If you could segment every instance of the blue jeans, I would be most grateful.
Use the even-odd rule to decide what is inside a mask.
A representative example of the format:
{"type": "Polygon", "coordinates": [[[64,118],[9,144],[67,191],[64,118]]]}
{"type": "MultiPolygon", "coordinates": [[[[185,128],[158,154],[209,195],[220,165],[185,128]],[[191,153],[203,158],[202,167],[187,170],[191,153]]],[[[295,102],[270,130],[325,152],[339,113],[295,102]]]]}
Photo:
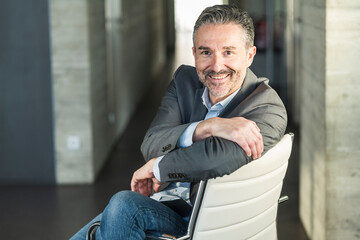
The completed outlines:
{"type": "Polygon", "coordinates": [[[99,215],[72,237],[70,240],[85,240],[87,231],[92,222],[101,221],[100,227],[96,231],[96,240],[120,240],[131,239],[129,240],[145,239],[146,234],[149,233],[156,235],[163,233],[178,236],[185,235],[188,222],[175,212],[161,203],[138,193],[130,191],[123,191],[114,195],[105,209],[103,213],[99,215]]]}

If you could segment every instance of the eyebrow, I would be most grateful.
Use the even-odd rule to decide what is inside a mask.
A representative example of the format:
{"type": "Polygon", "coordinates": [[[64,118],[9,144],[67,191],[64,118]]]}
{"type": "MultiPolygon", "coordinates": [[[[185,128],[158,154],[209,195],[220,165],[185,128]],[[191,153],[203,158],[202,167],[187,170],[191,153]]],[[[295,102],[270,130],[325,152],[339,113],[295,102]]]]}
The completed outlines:
{"type": "MultiPolygon", "coordinates": [[[[237,48],[233,46],[226,46],[222,48],[225,50],[234,50],[237,48]]],[[[198,49],[201,50],[210,50],[210,48],[208,47],[203,46],[199,46],[198,49]]]]}
{"type": "Polygon", "coordinates": [[[198,49],[201,50],[209,50],[210,48],[209,47],[199,46],[198,49]]]}
{"type": "Polygon", "coordinates": [[[224,47],[223,48],[223,49],[228,50],[234,50],[237,48],[233,46],[226,46],[224,47]]]}

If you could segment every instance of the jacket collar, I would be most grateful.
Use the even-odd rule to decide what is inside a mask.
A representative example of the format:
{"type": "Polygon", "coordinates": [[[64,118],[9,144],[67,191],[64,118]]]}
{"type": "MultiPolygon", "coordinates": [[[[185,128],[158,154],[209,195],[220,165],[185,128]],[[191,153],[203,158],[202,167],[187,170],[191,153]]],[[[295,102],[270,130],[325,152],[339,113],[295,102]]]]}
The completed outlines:
{"type": "Polygon", "coordinates": [[[219,116],[220,117],[225,117],[229,115],[241,102],[253,92],[262,81],[261,82],[254,73],[248,68],[247,71],[245,78],[240,90],[233,99],[228,105],[222,112],[219,116]]]}
{"type": "MultiPolygon", "coordinates": [[[[218,117],[225,117],[229,115],[242,101],[252,93],[263,80],[259,80],[259,78],[248,68],[245,78],[240,90],[218,117]]],[[[207,108],[202,104],[202,95],[205,90],[205,86],[202,84],[200,88],[196,89],[195,96],[195,102],[193,110],[191,117],[190,122],[202,121],[205,117],[207,112],[207,108]]]]}
{"type": "Polygon", "coordinates": [[[195,102],[192,114],[191,115],[190,122],[195,122],[200,121],[204,119],[208,111],[204,104],[202,104],[202,95],[205,89],[205,88],[202,84],[202,87],[197,89],[196,88],[195,98],[195,102]]]}

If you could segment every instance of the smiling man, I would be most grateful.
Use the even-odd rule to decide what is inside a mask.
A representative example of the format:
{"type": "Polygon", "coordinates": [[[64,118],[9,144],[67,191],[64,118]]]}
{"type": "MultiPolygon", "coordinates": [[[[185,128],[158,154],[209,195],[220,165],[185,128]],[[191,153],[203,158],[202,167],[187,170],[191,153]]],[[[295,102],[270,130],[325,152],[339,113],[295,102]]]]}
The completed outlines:
{"type": "Polygon", "coordinates": [[[141,148],[144,158],[148,162],[135,172],[131,181],[131,191],[123,191],[114,195],[104,212],[97,217],[75,235],[72,239],[85,239],[86,232],[90,227],[93,239],[145,239],[146,234],[158,235],[164,233],[180,236],[186,232],[187,222],[199,180],[218,177],[231,173],[249,162],[258,158],[280,140],[285,131],[287,123],[286,111],[282,102],[276,93],[267,83],[268,79],[256,77],[249,68],[256,53],[256,48],[253,44],[254,38],[253,22],[247,13],[233,6],[225,5],[217,5],[204,10],[196,22],[193,34],[195,67],[181,65],[176,72],[163,98],[155,118],[145,136],[141,148]]]}
{"type": "Polygon", "coordinates": [[[211,103],[214,104],[224,99],[241,87],[246,75],[246,70],[251,64],[256,51],[255,46],[246,47],[246,40],[242,38],[245,34],[245,32],[241,26],[233,23],[229,23],[227,24],[219,25],[209,24],[201,26],[197,31],[197,37],[193,49],[193,54],[195,58],[196,67],[200,80],[209,90],[211,103]]]}

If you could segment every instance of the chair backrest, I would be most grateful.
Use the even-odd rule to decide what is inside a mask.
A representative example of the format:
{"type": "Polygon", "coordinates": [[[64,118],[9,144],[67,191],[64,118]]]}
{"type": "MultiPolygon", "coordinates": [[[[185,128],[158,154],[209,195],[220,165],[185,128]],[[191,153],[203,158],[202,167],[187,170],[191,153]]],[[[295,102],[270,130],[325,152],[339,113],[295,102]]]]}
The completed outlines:
{"type": "Polygon", "coordinates": [[[189,228],[189,235],[192,235],[192,240],[215,240],[224,239],[229,240],[254,239],[277,239],[276,226],[276,221],[278,201],[281,192],[283,179],[285,175],[292,147],[293,134],[289,133],[284,136],[279,143],[278,143],[260,158],[249,163],[231,174],[222,177],[201,182],[198,194],[198,198],[195,204],[192,217],[189,228]]]}

